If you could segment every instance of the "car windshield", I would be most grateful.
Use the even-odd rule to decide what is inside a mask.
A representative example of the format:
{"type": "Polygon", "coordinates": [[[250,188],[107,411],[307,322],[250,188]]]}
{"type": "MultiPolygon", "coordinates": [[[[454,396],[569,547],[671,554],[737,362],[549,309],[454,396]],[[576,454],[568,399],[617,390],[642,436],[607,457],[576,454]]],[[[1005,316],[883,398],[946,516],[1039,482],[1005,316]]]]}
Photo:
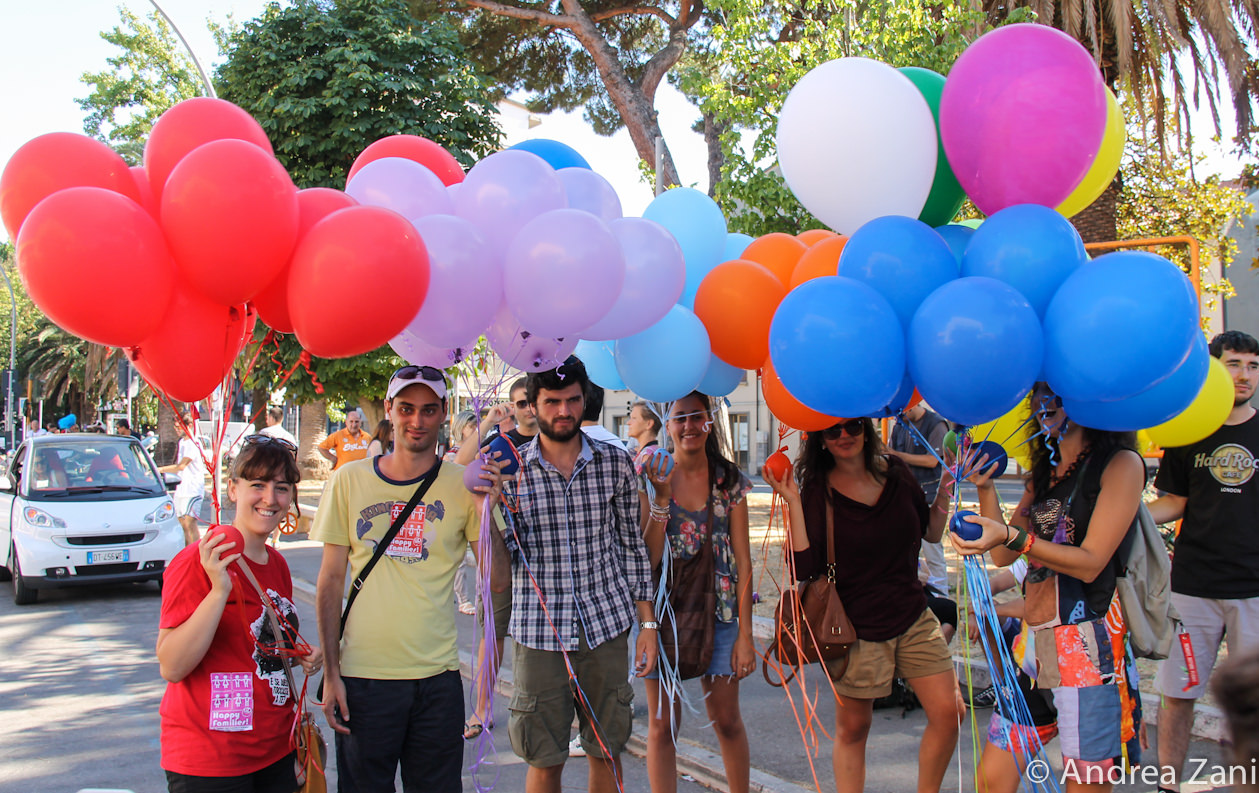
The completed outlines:
{"type": "Polygon", "coordinates": [[[26,497],[38,500],[62,500],[94,497],[107,492],[110,498],[149,497],[164,494],[165,488],[139,444],[122,438],[102,437],[98,439],[87,439],[34,445],[22,476],[21,488],[26,497]]]}

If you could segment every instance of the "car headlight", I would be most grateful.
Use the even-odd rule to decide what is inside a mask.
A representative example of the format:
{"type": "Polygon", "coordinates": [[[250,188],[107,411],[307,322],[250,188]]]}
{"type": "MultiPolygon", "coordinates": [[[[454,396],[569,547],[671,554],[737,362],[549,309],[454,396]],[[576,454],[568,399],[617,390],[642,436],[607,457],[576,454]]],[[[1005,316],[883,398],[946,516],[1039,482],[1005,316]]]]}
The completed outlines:
{"type": "Polygon", "coordinates": [[[64,520],[55,517],[46,512],[36,508],[27,506],[23,511],[23,515],[26,522],[30,525],[37,528],[65,528],[67,524],[64,520]]]}
{"type": "Polygon", "coordinates": [[[149,524],[158,523],[175,518],[175,511],[173,503],[168,500],[164,502],[152,512],[145,516],[144,523],[149,524]]]}

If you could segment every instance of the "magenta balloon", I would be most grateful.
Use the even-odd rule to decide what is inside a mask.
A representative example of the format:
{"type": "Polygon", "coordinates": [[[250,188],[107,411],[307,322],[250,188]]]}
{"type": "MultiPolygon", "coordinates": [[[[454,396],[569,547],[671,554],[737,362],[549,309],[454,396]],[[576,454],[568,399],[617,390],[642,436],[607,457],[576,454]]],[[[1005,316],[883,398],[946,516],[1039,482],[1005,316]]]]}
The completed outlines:
{"type": "Polygon", "coordinates": [[[588,168],[576,167],[558,169],[557,174],[564,186],[569,207],[589,212],[608,222],[622,217],[622,206],[614,188],[606,179],[588,168]]]}
{"type": "Polygon", "coordinates": [[[486,238],[492,250],[500,255],[505,254],[513,237],[530,220],[546,212],[567,207],[567,200],[563,185],[553,168],[544,160],[536,155],[522,150],[504,150],[482,159],[472,168],[454,196],[455,214],[475,224],[486,238]]]}
{"type": "Polygon", "coordinates": [[[373,161],[362,167],[348,183],[345,192],[363,204],[391,209],[409,220],[435,214],[453,214],[453,203],[443,183],[431,170],[411,160],[395,157],[388,157],[373,161]]]}
{"type": "Polygon", "coordinates": [[[604,222],[588,212],[574,209],[558,209],[538,216],[528,222],[512,240],[503,263],[503,289],[507,305],[521,324],[533,332],[550,337],[574,336],[603,317],[614,304],[622,288],[626,264],[617,240],[604,222]]]}
{"type": "Polygon", "coordinates": [[[448,347],[478,336],[489,324],[502,300],[502,277],[501,264],[497,257],[489,255],[486,241],[473,224],[452,215],[431,215],[412,222],[420,234],[429,255],[430,271],[429,289],[423,305],[408,327],[410,332],[425,342],[440,347],[448,347]]]}
{"type": "Polygon", "coordinates": [[[643,331],[663,318],[682,295],[686,279],[684,256],[680,247],[671,233],[662,226],[644,218],[621,218],[608,224],[619,244],[626,263],[624,283],[614,305],[601,320],[580,333],[582,338],[599,341],[623,338],[643,331]]]}
{"type": "Polygon", "coordinates": [[[476,343],[476,337],[459,345],[449,348],[438,347],[424,342],[405,329],[400,334],[389,341],[390,347],[401,357],[410,363],[422,366],[432,366],[444,369],[461,362],[472,353],[476,343]]]}
{"type": "Polygon", "coordinates": [[[1087,172],[1100,148],[1107,116],[1106,90],[1099,69],[1083,46],[1063,32],[1044,25],[1014,24],[985,34],[966,49],[949,72],[941,100],[939,119],[941,137],[951,166],[961,185],[980,211],[989,215],[1011,205],[1029,203],[1055,207],[1068,197],[1087,172]]]}
{"type": "Polygon", "coordinates": [[[538,372],[556,368],[574,351],[579,340],[576,335],[558,339],[531,333],[524,329],[504,303],[497,313],[495,319],[486,332],[486,336],[494,352],[511,367],[528,372],[538,372]]]}

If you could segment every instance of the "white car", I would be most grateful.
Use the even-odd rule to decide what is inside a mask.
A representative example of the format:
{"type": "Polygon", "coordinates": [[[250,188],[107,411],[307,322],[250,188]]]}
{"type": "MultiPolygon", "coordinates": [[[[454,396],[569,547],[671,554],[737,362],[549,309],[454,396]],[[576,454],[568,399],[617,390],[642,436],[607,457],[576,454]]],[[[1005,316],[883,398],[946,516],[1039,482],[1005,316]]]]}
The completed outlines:
{"type": "Polygon", "coordinates": [[[6,473],[0,475],[0,562],[0,580],[12,579],[15,603],[22,605],[35,602],[39,589],[122,582],[161,581],[166,565],[184,546],[183,534],[162,477],[138,441],[132,437],[97,434],[55,434],[30,438],[19,447],[6,473]]]}

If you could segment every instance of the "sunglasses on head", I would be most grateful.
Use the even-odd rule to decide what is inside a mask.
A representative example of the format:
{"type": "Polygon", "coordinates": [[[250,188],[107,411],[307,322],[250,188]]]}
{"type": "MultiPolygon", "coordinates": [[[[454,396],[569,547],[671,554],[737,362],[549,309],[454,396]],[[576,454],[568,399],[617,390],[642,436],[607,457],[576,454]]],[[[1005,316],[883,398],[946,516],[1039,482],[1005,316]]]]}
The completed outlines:
{"type": "Polygon", "coordinates": [[[407,365],[397,369],[393,374],[390,379],[414,380],[419,379],[434,382],[445,382],[443,373],[437,368],[430,366],[407,365]]]}
{"type": "Polygon", "coordinates": [[[247,436],[243,439],[244,446],[256,446],[277,445],[295,455],[299,447],[286,439],[275,437],[260,433],[247,436]]]}
{"type": "Polygon", "coordinates": [[[863,419],[852,419],[837,424],[822,431],[822,436],[826,439],[834,440],[839,438],[846,433],[851,436],[856,437],[863,435],[865,425],[863,419]]]}

